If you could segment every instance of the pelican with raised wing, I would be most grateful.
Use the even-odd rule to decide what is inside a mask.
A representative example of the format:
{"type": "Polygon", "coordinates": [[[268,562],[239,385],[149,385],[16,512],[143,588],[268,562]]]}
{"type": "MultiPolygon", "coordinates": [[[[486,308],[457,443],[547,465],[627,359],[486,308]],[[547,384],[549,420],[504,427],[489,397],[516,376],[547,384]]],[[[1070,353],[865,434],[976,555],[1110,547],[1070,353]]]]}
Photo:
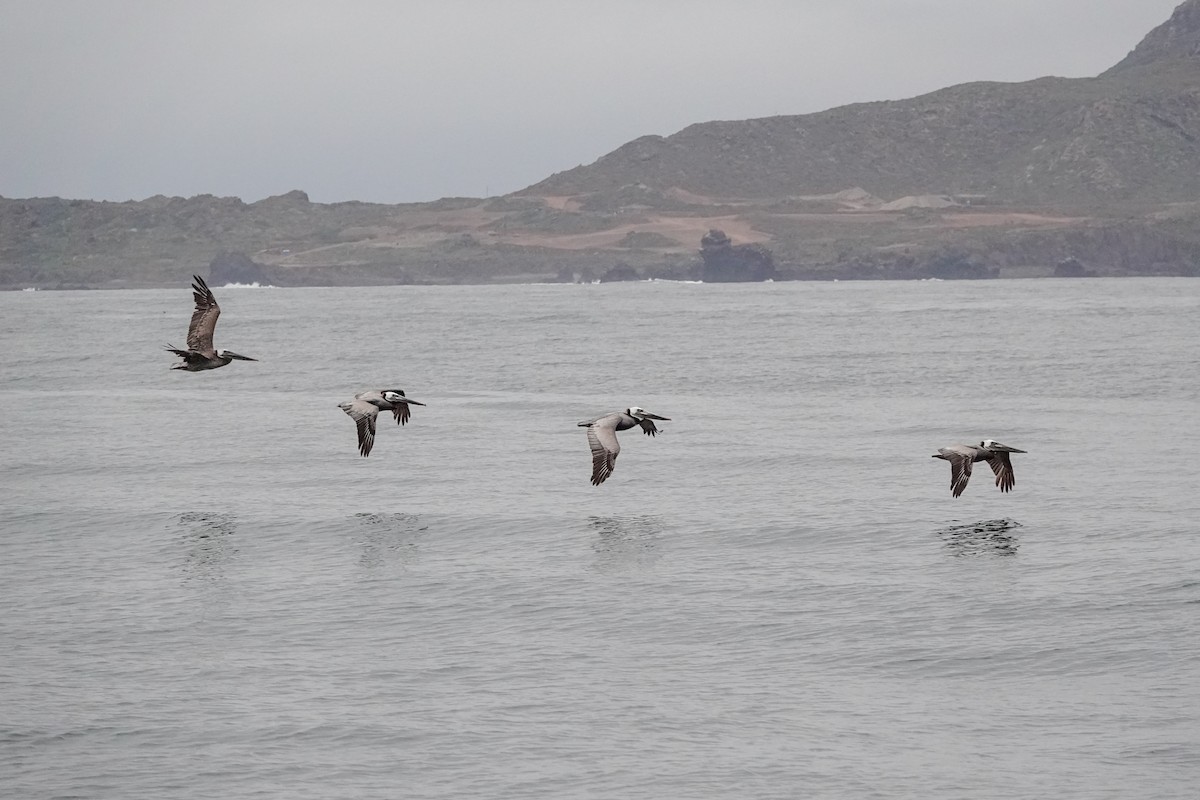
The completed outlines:
{"type": "Polygon", "coordinates": [[[404,425],[411,417],[409,406],[426,404],[407,397],[404,391],[399,389],[384,389],[384,390],[361,392],[351,401],[342,403],[338,406],[355,421],[357,427],[359,450],[363,457],[368,456],[372,450],[376,429],[376,421],[379,411],[392,411],[398,425],[404,425]]]}
{"type": "Polygon", "coordinates": [[[1026,452],[989,439],[981,442],[979,446],[958,444],[941,449],[931,456],[949,461],[951,466],[951,484],[952,496],[956,498],[963,492],[971,476],[973,462],[986,461],[995,474],[995,482],[1002,492],[1008,493],[1016,483],[1009,454],[1026,452]]]}
{"type": "Polygon", "coordinates": [[[172,369],[180,369],[188,371],[199,371],[219,368],[228,364],[233,360],[257,361],[257,359],[244,356],[226,350],[216,351],[213,345],[213,334],[221,312],[213,294],[203,279],[198,275],[194,275],[193,291],[195,307],[190,323],[187,338],[187,350],[181,350],[169,345],[165,348],[182,358],[183,362],[172,366],[172,369]]]}
{"type": "Polygon", "coordinates": [[[670,419],[650,413],[639,407],[631,407],[623,411],[613,412],[589,421],[579,422],[578,426],[588,428],[587,435],[592,455],[593,469],[590,483],[598,485],[605,481],[613,471],[620,446],[615,432],[629,429],[636,426],[641,427],[646,435],[655,436],[659,432],[652,420],[670,421],[670,419]]]}

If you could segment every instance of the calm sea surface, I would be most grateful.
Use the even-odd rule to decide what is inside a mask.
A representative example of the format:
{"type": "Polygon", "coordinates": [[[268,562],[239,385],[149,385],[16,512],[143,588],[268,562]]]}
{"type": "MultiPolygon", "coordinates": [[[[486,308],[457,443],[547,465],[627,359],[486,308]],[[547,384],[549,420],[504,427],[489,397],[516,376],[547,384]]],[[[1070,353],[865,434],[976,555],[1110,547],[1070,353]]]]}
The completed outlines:
{"type": "Polygon", "coordinates": [[[15,798],[945,798],[1196,798],[1200,773],[1200,279],[1110,280],[705,285],[662,283],[563,286],[216,289],[223,311],[216,344],[261,359],[202,374],[171,371],[163,343],[184,344],[191,291],[0,293],[0,796],[15,798]],[[634,404],[672,419],[656,439],[627,431],[613,478],[594,488],[582,420],[634,404]],[[1001,495],[982,463],[961,499],[950,498],[948,464],[929,457],[939,447],[988,437],[1029,451],[1014,457],[1016,490],[1001,495]],[[403,429],[382,414],[372,457],[357,456],[353,422],[336,407],[359,390],[399,387],[426,404],[403,429]]]}

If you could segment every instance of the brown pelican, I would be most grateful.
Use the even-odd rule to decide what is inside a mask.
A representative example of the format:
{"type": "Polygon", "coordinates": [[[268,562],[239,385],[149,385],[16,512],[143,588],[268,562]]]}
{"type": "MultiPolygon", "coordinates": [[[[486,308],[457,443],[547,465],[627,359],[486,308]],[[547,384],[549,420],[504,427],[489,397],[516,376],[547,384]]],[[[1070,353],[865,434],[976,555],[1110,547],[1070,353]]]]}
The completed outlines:
{"type": "Polygon", "coordinates": [[[169,345],[165,348],[184,359],[183,363],[173,365],[171,369],[180,369],[188,371],[199,371],[220,368],[235,360],[258,361],[229,351],[215,351],[213,344],[213,333],[220,314],[220,309],[211,290],[199,275],[194,275],[193,291],[195,306],[189,327],[187,338],[188,350],[181,350],[169,345]]]}
{"type": "Polygon", "coordinates": [[[961,444],[939,449],[932,457],[947,460],[951,465],[951,488],[953,497],[957,497],[963,492],[970,478],[973,462],[986,461],[996,475],[995,482],[1002,492],[1008,493],[1016,483],[1009,455],[1011,453],[1025,453],[1026,451],[1010,447],[989,439],[981,442],[979,446],[961,444]]]}
{"type": "Polygon", "coordinates": [[[425,406],[425,404],[406,397],[404,391],[399,389],[385,389],[377,391],[369,391],[356,394],[354,400],[339,404],[339,408],[353,418],[357,426],[359,450],[363,457],[369,456],[373,446],[377,416],[380,410],[391,410],[398,424],[404,425],[410,418],[409,404],[425,406]]]}
{"type": "Polygon", "coordinates": [[[616,432],[637,426],[641,427],[646,435],[654,436],[659,432],[652,420],[670,421],[669,419],[650,413],[639,407],[631,407],[622,412],[613,412],[590,421],[579,422],[578,426],[588,428],[587,435],[592,455],[593,469],[591,479],[592,485],[598,485],[607,479],[615,467],[615,461],[620,451],[620,446],[616,436],[616,432]]]}

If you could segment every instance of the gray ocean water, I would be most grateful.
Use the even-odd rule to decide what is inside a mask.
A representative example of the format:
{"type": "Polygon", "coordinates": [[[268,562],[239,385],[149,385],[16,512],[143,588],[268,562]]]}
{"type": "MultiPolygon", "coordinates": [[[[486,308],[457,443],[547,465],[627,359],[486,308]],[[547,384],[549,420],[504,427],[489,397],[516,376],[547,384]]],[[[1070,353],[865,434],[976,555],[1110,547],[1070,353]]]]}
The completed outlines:
{"type": "Polygon", "coordinates": [[[1200,772],[1200,280],[1116,279],[964,282],[602,285],[215,290],[223,309],[216,345],[262,359],[196,375],[172,370],[163,343],[184,344],[191,291],[0,293],[0,796],[18,798],[1195,798],[1200,772]],[[673,419],[656,439],[627,431],[613,478],[593,488],[585,434],[575,423],[632,404],[673,419]],[[988,437],[1029,451],[1014,457],[1015,491],[1001,495],[982,463],[961,499],[950,498],[948,464],[929,457],[939,447],[988,437]],[[360,389],[399,387],[426,404],[403,429],[382,414],[372,457],[358,457],[353,423],[336,406],[360,389]]]}

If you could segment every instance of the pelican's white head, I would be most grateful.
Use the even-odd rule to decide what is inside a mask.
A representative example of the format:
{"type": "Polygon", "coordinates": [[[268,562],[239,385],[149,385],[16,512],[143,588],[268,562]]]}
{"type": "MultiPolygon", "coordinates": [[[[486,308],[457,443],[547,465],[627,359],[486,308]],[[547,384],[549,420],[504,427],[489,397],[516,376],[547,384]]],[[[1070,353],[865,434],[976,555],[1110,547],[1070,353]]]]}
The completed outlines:
{"type": "Polygon", "coordinates": [[[403,390],[395,389],[397,390],[383,390],[381,393],[385,401],[392,404],[402,403],[412,405],[426,405],[406,396],[403,390]]]}
{"type": "Polygon", "coordinates": [[[981,447],[994,452],[1019,453],[1025,453],[1025,451],[997,442],[994,440],[988,439],[981,442],[981,447]]]}
{"type": "Polygon", "coordinates": [[[651,413],[640,407],[633,406],[626,409],[626,413],[640,422],[647,419],[652,420],[670,421],[670,418],[663,417],[656,414],[651,413]]]}

